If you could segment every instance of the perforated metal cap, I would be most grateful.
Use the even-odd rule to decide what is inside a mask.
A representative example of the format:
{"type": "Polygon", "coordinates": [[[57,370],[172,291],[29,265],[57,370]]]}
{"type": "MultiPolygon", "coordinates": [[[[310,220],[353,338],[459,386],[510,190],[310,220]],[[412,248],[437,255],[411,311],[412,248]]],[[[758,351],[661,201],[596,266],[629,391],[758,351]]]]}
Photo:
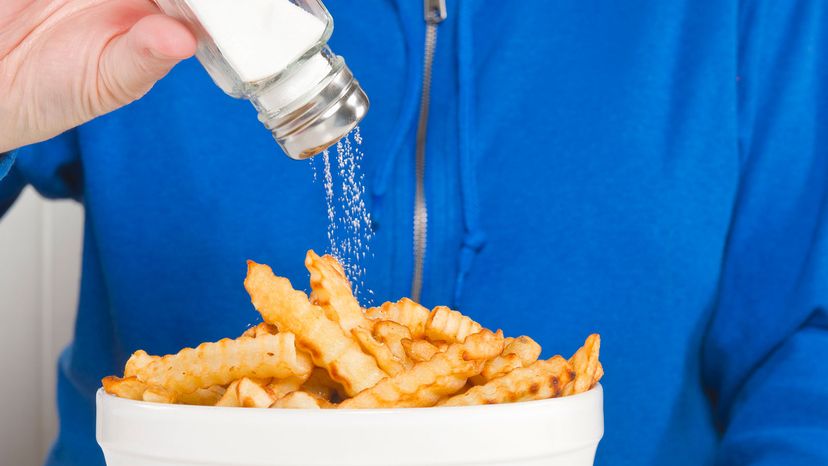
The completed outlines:
{"type": "Polygon", "coordinates": [[[296,109],[275,117],[270,117],[260,114],[260,118],[272,133],[277,142],[288,156],[297,160],[306,159],[335,144],[352,130],[366,114],[370,105],[368,98],[348,67],[340,61],[326,81],[322,83],[320,89],[305,103],[296,109]]]}

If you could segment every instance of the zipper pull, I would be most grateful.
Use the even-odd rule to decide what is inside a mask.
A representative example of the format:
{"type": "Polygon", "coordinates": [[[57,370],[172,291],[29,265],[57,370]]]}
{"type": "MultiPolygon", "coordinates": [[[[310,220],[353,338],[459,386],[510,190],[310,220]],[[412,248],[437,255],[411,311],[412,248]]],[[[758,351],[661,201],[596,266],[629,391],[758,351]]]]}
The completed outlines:
{"type": "Polygon", "coordinates": [[[430,24],[438,24],[444,21],[447,17],[446,0],[424,0],[424,17],[426,22],[430,24]]]}

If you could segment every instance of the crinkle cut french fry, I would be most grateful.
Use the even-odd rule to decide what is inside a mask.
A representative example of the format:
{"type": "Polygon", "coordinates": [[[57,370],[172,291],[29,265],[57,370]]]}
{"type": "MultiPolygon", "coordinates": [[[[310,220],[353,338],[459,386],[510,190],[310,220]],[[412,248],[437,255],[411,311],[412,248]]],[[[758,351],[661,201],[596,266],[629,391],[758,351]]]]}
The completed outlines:
{"type": "Polygon", "coordinates": [[[144,391],[147,389],[147,384],[140,381],[135,377],[120,378],[112,376],[108,376],[102,380],[102,384],[105,391],[110,394],[123,398],[134,400],[142,400],[144,391]]]}
{"type": "Polygon", "coordinates": [[[229,384],[225,392],[221,398],[216,402],[215,406],[224,407],[241,407],[238,397],[238,393],[237,389],[239,382],[238,380],[229,384]]]}
{"type": "Polygon", "coordinates": [[[290,377],[285,379],[274,379],[266,384],[262,384],[263,388],[268,392],[273,400],[276,400],[292,392],[299,390],[301,386],[308,380],[304,377],[290,377]]]}
{"type": "Polygon", "coordinates": [[[335,322],[327,318],[319,307],[312,305],[303,292],[294,290],[287,279],[275,276],[270,267],[248,261],[248,275],[245,281],[245,286],[252,299],[254,306],[262,315],[265,321],[275,325],[282,331],[293,332],[296,336],[299,347],[310,353],[316,365],[325,368],[333,379],[342,384],[348,394],[352,396],[367,388],[371,387],[386,376],[373,358],[363,353],[356,341],[335,322]]]}
{"type": "Polygon", "coordinates": [[[521,337],[511,339],[508,345],[504,349],[504,354],[513,354],[518,356],[524,366],[528,365],[536,361],[539,357],[542,351],[541,345],[528,336],[519,336],[521,337]]]}
{"type": "Polygon", "coordinates": [[[138,350],[133,353],[127,362],[125,367],[124,374],[124,378],[134,377],[137,375],[138,371],[146,367],[161,358],[158,356],[152,356],[142,350],[138,350]]]}
{"type": "Polygon", "coordinates": [[[140,401],[168,404],[172,404],[178,402],[177,396],[163,387],[155,385],[150,385],[140,381],[135,377],[120,378],[111,376],[103,379],[102,384],[106,392],[122,398],[140,401]]]}
{"type": "Polygon", "coordinates": [[[319,409],[332,407],[332,405],[325,400],[306,392],[300,391],[295,391],[277,400],[271,407],[275,409],[319,409]]]}
{"type": "Polygon", "coordinates": [[[242,338],[235,340],[226,339],[215,343],[206,343],[194,348],[187,348],[174,355],[165,356],[137,370],[136,375],[138,379],[151,385],[159,385],[176,394],[191,393],[200,388],[205,388],[215,385],[224,385],[243,377],[285,377],[309,374],[313,366],[310,357],[296,348],[294,334],[285,332],[274,335],[264,335],[258,338],[242,338]]]}
{"type": "Polygon", "coordinates": [[[199,389],[194,392],[186,394],[179,394],[177,402],[183,404],[205,406],[214,406],[222,397],[227,390],[221,385],[215,385],[210,387],[199,389]]]}
{"type": "Polygon", "coordinates": [[[365,313],[368,318],[374,320],[395,322],[408,328],[411,333],[413,339],[419,339],[423,338],[425,334],[426,324],[429,317],[429,310],[417,303],[407,298],[404,298],[396,302],[387,302],[378,307],[366,309],[365,313]]]}
{"type": "Polygon", "coordinates": [[[236,388],[237,394],[237,398],[241,407],[252,408],[267,408],[271,406],[275,400],[272,397],[269,392],[256,382],[248,378],[240,379],[236,388]]]}
{"type": "Polygon", "coordinates": [[[405,370],[401,361],[397,359],[387,345],[376,340],[370,332],[364,328],[358,327],[351,330],[352,334],[357,341],[364,352],[374,357],[380,369],[392,376],[396,375],[405,370]]]}
{"type": "Polygon", "coordinates": [[[402,340],[408,340],[412,339],[412,335],[409,329],[401,324],[391,321],[377,321],[373,327],[373,335],[379,341],[383,343],[388,347],[395,358],[402,364],[405,369],[411,368],[414,364],[409,359],[402,344],[402,340]]]}
{"type": "Polygon", "coordinates": [[[302,385],[301,390],[330,402],[334,402],[348,397],[340,383],[335,382],[325,370],[320,368],[315,368],[306,382],[302,385]]]}
{"type": "Polygon", "coordinates": [[[495,378],[502,376],[519,367],[525,367],[531,364],[537,360],[541,353],[541,346],[528,336],[522,336],[518,338],[508,338],[501,355],[487,362],[480,375],[473,377],[472,382],[476,385],[481,385],[495,378]]]}
{"type": "Polygon", "coordinates": [[[482,328],[481,325],[470,318],[457,311],[452,310],[444,306],[438,306],[432,310],[426,323],[425,334],[430,340],[437,341],[441,340],[450,343],[460,342],[464,341],[467,336],[480,332],[482,328]]]}
{"type": "MultiPolygon", "coordinates": [[[[403,378],[399,380],[385,379],[375,386],[364,391],[352,398],[345,400],[337,406],[342,409],[395,408],[428,407],[433,406],[442,399],[460,390],[465,386],[467,379],[464,375],[438,375],[443,372],[451,372],[447,369],[440,372],[418,371],[416,364],[413,369],[397,376],[401,377],[407,374],[409,378],[403,378]]],[[[480,361],[466,361],[463,369],[454,369],[466,373],[475,373],[474,367],[480,367],[480,361]]],[[[435,365],[436,361],[431,361],[421,364],[430,364],[435,365]]]]}
{"type": "Polygon", "coordinates": [[[242,378],[233,382],[228,386],[223,395],[216,403],[215,406],[228,407],[251,407],[268,408],[273,402],[275,397],[261,385],[261,383],[253,379],[247,378],[242,378]]]}
{"type": "Polygon", "coordinates": [[[156,403],[169,404],[174,404],[177,400],[175,394],[161,386],[151,385],[142,393],[143,401],[156,403]]]}
{"type": "Polygon", "coordinates": [[[262,335],[274,335],[278,333],[278,329],[274,326],[265,322],[262,322],[255,326],[249,328],[240,336],[243,337],[255,338],[262,335]]]}
{"type": "Polygon", "coordinates": [[[402,340],[401,344],[402,344],[408,357],[415,363],[424,362],[429,360],[437,353],[441,352],[439,348],[426,340],[402,340]]]}
{"type": "Polygon", "coordinates": [[[314,304],[322,308],[328,318],[338,323],[347,332],[358,327],[371,329],[371,321],[365,317],[362,309],[352,291],[351,285],[341,264],[333,256],[327,255],[320,257],[312,250],[308,250],[304,264],[310,273],[311,294],[310,301],[314,304]]]}
{"type": "Polygon", "coordinates": [[[501,335],[497,335],[486,330],[467,338],[464,342],[451,345],[445,353],[437,353],[429,361],[417,364],[410,370],[393,377],[381,381],[376,385],[341,403],[339,408],[425,407],[432,406],[446,396],[453,394],[464,387],[468,378],[479,373],[486,359],[492,358],[502,351],[503,339],[501,335]]]}
{"type": "Polygon", "coordinates": [[[564,395],[570,395],[584,392],[589,390],[600,380],[603,375],[603,368],[599,361],[600,345],[600,336],[597,334],[592,334],[586,340],[584,345],[568,360],[575,372],[575,377],[564,390],[564,395]]]}
{"type": "Polygon", "coordinates": [[[603,377],[603,367],[599,359],[600,337],[592,334],[568,361],[559,356],[539,362],[540,346],[529,337],[505,338],[501,331],[493,333],[460,312],[441,306],[430,311],[408,299],[364,310],[360,307],[341,264],[333,256],[319,256],[309,250],[305,263],[311,274],[311,297],[293,289],[288,280],[274,275],[270,267],[249,261],[245,287],[265,321],[248,330],[238,340],[224,340],[182,350],[179,354],[157,357],[137,350],[126,364],[124,378],[108,377],[102,381],[106,392],[125,398],[163,403],[244,407],[329,408],[341,401],[340,408],[418,407],[517,402],[575,394],[591,389],[603,377]]]}
{"type": "Polygon", "coordinates": [[[271,377],[247,377],[251,380],[260,385],[264,387],[264,386],[268,385],[274,380],[278,380],[271,377]]]}
{"type": "Polygon", "coordinates": [[[595,373],[594,380],[592,386],[593,387],[603,378],[604,372],[602,364],[599,360],[597,366],[596,375],[595,373]]]}
{"type": "Polygon", "coordinates": [[[501,355],[487,362],[484,366],[480,374],[472,378],[471,381],[474,385],[481,385],[491,380],[509,373],[513,370],[524,366],[518,356],[513,354],[501,355]]]}
{"type": "Polygon", "coordinates": [[[558,355],[548,360],[538,361],[525,368],[518,368],[501,377],[492,380],[485,384],[473,387],[464,393],[453,397],[441,402],[439,406],[461,406],[506,403],[554,398],[562,395],[564,387],[571,381],[573,372],[567,360],[558,355]]]}

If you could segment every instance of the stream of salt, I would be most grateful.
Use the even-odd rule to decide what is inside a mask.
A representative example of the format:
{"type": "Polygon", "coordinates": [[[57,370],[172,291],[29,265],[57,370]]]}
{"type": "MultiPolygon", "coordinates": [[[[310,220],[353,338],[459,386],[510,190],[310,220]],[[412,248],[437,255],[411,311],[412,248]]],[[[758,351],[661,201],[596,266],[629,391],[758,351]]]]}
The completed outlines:
{"type": "Polygon", "coordinates": [[[370,255],[370,242],[373,235],[371,228],[371,217],[364,200],[365,194],[364,175],[361,165],[364,155],[361,147],[363,140],[358,126],[335,145],[336,155],[334,159],[330,150],[325,150],[320,156],[310,159],[315,182],[317,178],[317,159],[321,159],[322,180],[324,188],[328,222],[327,228],[328,252],[341,262],[360,302],[369,306],[373,304],[373,292],[365,285],[366,273],[365,262],[370,255]]]}

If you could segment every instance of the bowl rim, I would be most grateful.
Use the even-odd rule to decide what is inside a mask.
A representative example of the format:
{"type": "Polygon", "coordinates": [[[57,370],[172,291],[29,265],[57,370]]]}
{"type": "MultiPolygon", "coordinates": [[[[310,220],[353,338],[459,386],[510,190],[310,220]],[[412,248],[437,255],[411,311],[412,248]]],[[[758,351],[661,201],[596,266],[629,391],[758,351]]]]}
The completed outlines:
{"type": "Polygon", "coordinates": [[[180,412],[200,413],[213,412],[225,415],[231,412],[237,413],[270,411],[283,414],[292,413],[312,414],[317,416],[358,415],[395,415],[417,413],[444,413],[448,411],[469,413],[478,412],[493,412],[497,410],[506,410],[529,409],[545,407],[550,408],[556,405],[578,402],[582,400],[603,394],[602,383],[598,383],[588,391],[577,394],[539,400],[504,403],[463,406],[447,406],[400,408],[355,408],[309,409],[263,408],[246,408],[215,406],[158,403],[127,399],[107,393],[102,387],[98,389],[96,397],[109,403],[116,403],[124,407],[157,411],[161,413],[180,412]]]}

